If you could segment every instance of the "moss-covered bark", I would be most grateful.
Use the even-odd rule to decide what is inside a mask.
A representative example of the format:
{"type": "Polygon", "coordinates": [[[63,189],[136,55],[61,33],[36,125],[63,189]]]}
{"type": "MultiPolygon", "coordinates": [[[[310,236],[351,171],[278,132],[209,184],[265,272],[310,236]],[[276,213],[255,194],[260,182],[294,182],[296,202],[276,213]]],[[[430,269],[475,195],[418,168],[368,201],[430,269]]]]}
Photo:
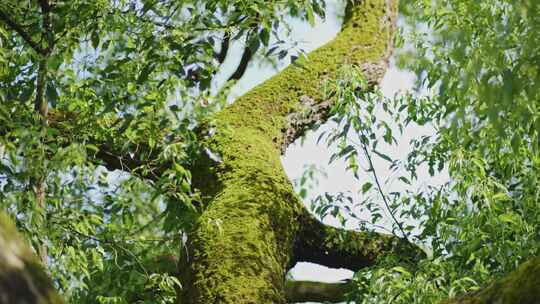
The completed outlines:
{"type": "MultiPolygon", "coordinates": [[[[205,143],[208,149],[221,159],[212,164],[210,160],[202,161],[198,169],[204,174],[194,174],[195,182],[210,199],[194,231],[190,236],[190,255],[186,257],[191,269],[184,282],[185,294],[182,301],[190,303],[285,303],[285,275],[293,261],[295,244],[299,236],[301,216],[306,212],[296,196],[280,162],[280,155],[287,127],[287,117],[291,114],[302,110],[302,99],[308,98],[315,103],[325,102],[321,87],[324,81],[334,79],[340,66],[346,63],[365,67],[386,65],[391,48],[393,25],[397,8],[397,1],[377,0],[366,0],[348,6],[348,13],[342,32],[331,42],[310,54],[307,60],[299,62],[304,68],[291,66],[240,98],[231,106],[223,110],[208,122],[216,132],[205,143]]],[[[367,79],[378,80],[382,75],[366,75],[367,79]]]]}
{"type": "Polygon", "coordinates": [[[345,268],[356,271],[374,264],[380,256],[387,254],[392,254],[400,257],[404,261],[417,261],[426,257],[425,253],[418,247],[405,240],[392,235],[370,232],[356,232],[324,225],[310,214],[307,213],[299,218],[300,226],[295,244],[294,254],[293,258],[295,263],[305,261],[315,263],[333,268],[345,268]]]}
{"type": "Polygon", "coordinates": [[[346,294],[352,291],[355,285],[349,282],[335,283],[327,283],[307,281],[286,281],[286,295],[288,302],[293,303],[308,302],[335,303],[347,301],[346,294]]]}
{"type": "Polygon", "coordinates": [[[20,239],[15,227],[9,218],[0,211],[0,304],[59,304],[63,302],[56,292],[50,280],[43,269],[41,264],[37,258],[30,250],[25,242],[20,239]]]}
{"type": "Polygon", "coordinates": [[[454,299],[446,301],[440,304],[518,304],[536,304],[540,303],[540,257],[536,257],[530,259],[519,266],[518,269],[499,280],[482,289],[477,292],[454,299]]]}

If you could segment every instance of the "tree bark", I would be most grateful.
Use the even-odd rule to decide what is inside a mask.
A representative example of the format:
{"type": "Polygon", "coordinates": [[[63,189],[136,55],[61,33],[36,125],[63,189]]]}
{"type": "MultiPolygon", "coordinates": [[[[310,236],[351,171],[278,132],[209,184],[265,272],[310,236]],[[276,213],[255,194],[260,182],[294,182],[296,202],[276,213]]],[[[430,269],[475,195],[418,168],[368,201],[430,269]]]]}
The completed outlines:
{"type": "Polygon", "coordinates": [[[458,298],[448,300],[441,303],[442,304],[509,304],[513,303],[528,304],[536,304],[540,303],[540,257],[533,257],[523,263],[514,271],[484,288],[476,292],[465,295],[458,298]]]}
{"type": "MultiPolygon", "coordinates": [[[[214,133],[203,142],[213,156],[201,159],[193,172],[194,185],[207,197],[206,207],[189,239],[189,254],[185,257],[188,268],[183,275],[185,292],[181,303],[286,303],[285,275],[297,260],[314,260],[323,264],[326,260],[305,254],[303,244],[322,244],[332,237],[327,232],[311,235],[302,231],[302,220],[308,212],[295,194],[280,162],[280,153],[307,129],[316,123],[324,123],[333,100],[326,100],[322,88],[324,82],[337,80],[339,69],[344,63],[361,67],[369,84],[377,84],[384,74],[392,48],[393,33],[397,10],[397,0],[364,0],[348,4],[343,30],[335,39],[298,62],[302,67],[291,66],[238,99],[235,103],[208,120],[206,129],[212,129],[214,133]],[[306,237],[316,238],[306,242],[306,237]]],[[[356,239],[355,247],[347,248],[350,252],[328,242],[324,249],[341,262],[326,258],[328,264],[354,268],[372,265],[380,255],[402,248],[403,244],[388,236],[375,236],[380,242],[372,242],[369,235],[356,239]],[[376,245],[369,250],[367,244],[376,245]]]]}
{"type": "MultiPolygon", "coordinates": [[[[331,42],[298,61],[301,67],[291,66],[237,100],[234,104],[207,120],[206,127],[213,135],[207,136],[204,143],[214,157],[201,157],[193,170],[194,186],[203,191],[205,208],[189,238],[189,252],[181,251],[180,277],[183,282],[183,293],[178,302],[185,303],[281,303],[311,300],[339,301],[350,288],[349,283],[285,282],[285,274],[298,261],[313,262],[332,267],[342,267],[355,270],[375,264],[381,255],[394,254],[409,259],[418,259],[424,255],[420,250],[406,241],[389,235],[349,231],[325,226],[310,215],[294,192],[280,162],[280,156],[287,147],[312,126],[326,121],[333,99],[328,100],[321,89],[324,82],[336,80],[340,65],[351,64],[361,68],[368,83],[373,86],[380,81],[387,67],[392,48],[392,38],[397,11],[397,0],[366,0],[350,2],[342,32],[331,42]]],[[[6,217],[0,214],[0,303],[62,303],[38,261],[17,236],[14,227],[6,217]]],[[[540,286],[540,259],[534,258],[525,263],[515,272],[479,291],[445,303],[537,303],[540,286]]],[[[116,150],[106,144],[98,144],[100,152],[94,155],[112,169],[138,168],[148,157],[118,155],[116,150]]],[[[148,173],[141,173],[141,178],[156,179],[168,164],[160,164],[148,173]]]]}
{"type": "Polygon", "coordinates": [[[0,304],[59,304],[63,302],[56,292],[52,283],[46,274],[41,263],[30,250],[26,243],[19,237],[15,227],[9,218],[0,211],[0,304]]]}
{"type": "Polygon", "coordinates": [[[346,294],[353,291],[354,285],[349,282],[335,283],[327,283],[307,281],[286,281],[286,298],[289,303],[309,302],[330,303],[346,302],[346,294]]]}

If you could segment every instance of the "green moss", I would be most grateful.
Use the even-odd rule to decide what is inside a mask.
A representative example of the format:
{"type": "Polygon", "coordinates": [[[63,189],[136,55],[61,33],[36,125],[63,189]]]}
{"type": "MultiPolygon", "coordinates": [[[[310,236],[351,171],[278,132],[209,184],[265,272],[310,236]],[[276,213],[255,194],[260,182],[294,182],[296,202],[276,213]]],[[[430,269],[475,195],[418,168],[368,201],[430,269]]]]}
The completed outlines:
{"type": "Polygon", "coordinates": [[[193,270],[195,274],[193,288],[197,292],[190,296],[196,298],[199,303],[253,303],[279,303],[283,302],[282,286],[294,234],[297,229],[293,221],[300,209],[300,204],[292,194],[293,190],[281,167],[279,155],[273,146],[259,131],[248,128],[236,128],[232,130],[225,130],[209,144],[211,150],[221,155],[223,162],[219,164],[216,178],[221,188],[199,220],[197,229],[193,236],[193,270]]]}
{"type": "Polygon", "coordinates": [[[50,280],[46,274],[42,266],[20,237],[15,227],[7,215],[0,212],[0,298],[10,303],[47,304],[59,304],[64,302],[56,292],[50,280]]]}
{"type": "Polygon", "coordinates": [[[263,133],[278,146],[282,143],[282,131],[286,126],[286,118],[289,113],[299,110],[301,106],[299,100],[301,95],[306,95],[319,102],[324,99],[322,86],[325,81],[336,79],[339,68],[344,64],[353,64],[376,63],[385,57],[390,46],[392,27],[386,26],[386,1],[380,0],[368,0],[350,8],[350,16],[344,26],[342,31],[335,39],[309,54],[308,59],[299,59],[298,63],[305,68],[292,65],[238,99],[234,104],[217,115],[216,119],[223,124],[229,124],[233,126],[244,126],[259,130],[263,133]]]}
{"type": "Polygon", "coordinates": [[[536,257],[524,263],[515,271],[506,277],[492,285],[484,292],[480,294],[480,303],[514,303],[529,304],[538,303],[540,296],[540,258],[536,257]]]}
{"type": "Polygon", "coordinates": [[[509,274],[505,277],[493,283],[487,287],[475,293],[471,294],[455,299],[443,302],[449,304],[453,303],[458,304],[512,304],[516,303],[523,304],[535,304],[539,302],[540,296],[540,257],[534,257],[520,265],[517,270],[509,274]]]}
{"type": "Polygon", "coordinates": [[[307,60],[302,59],[299,63],[306,69],[291,66],[238,99],[234,104],[217,114],[212,120],[215,124],[216,133],[204,143],[211,152],[220,156],[221,161],[210,165],[208,160],[203,160],[198,168],[202,171],[210,170],[214,174],[194,174],[195,183],[202,186],[203,194],[212,196],[191,237],[189,262],[192,274],[185,281],[185,302],[206,303],[285,303],[284,280],[287,268],[291,261],[294,242],[299,228],[298,218],[304,211],[280,163],[280,150],[287,121],[287,115],[301,109],[300,96],[305,95],[319,102],[324,98],[321,88],[324,81],[335,78],[342,63],[357,64],[380,61],[386,54],[391,29],[380,26],[386,11],[386,0],[365,0],[351,10],[351,14],[343,30],[336,39],[310,54],[307,60]]]}

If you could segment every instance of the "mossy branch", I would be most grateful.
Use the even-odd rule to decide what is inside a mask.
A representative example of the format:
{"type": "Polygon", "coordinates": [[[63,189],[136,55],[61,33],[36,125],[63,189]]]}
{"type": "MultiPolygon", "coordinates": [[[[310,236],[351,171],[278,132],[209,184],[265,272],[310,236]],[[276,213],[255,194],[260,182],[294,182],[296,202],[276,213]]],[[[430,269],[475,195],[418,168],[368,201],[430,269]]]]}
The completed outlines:
{"type": "Polygon", "coordinates": [[[517,270],[512,272],[501,279],[494,282],[488,286],[476,292],[465,295],[457,298],[444,301],[440,304],[512,304],[516,303],[525,304],[536,304],[540,303],[540,257],[533,257],[520,265],[517,270]]]}
{"type": "Polygon", "coordinates": [[[294,262],[311,262],[333,268],[344,268],[356,271],[373,265],[382,257],[386,255],[394,255],[409,261],[418,261],[426,256],[424,252],[419,248],[405,240],[392,235],[373,232],[361,232],[342,229],[325,225],[309,214],[307,214],[301,217],[301,229],[298,234],[294,249],[294,262]]]}
{"type": "Polygon", "coordinates": [[[64,302],[57,293],[39,261],[20,237],[9,217],[0,211],[0,303],[8,303],[15,304],[19,303],[32,304],[59,304],[64,302]]]}
{"type": "MultiPolygon", "coordinates": [[[[327,100],[328,93],[323,91],[326,84],[339,78],[343,64],[358,66],[364,71],[369,83],[377,83],[382,76],[392,50],[394,23],[397,13],[398,1],[382,0],[366,0],[362,1],[351,1],[347,8],[347,16],[342,30],[335,39],[296,62],[238,99],[230,106],[209,118],[215,131],[201,143],[213,154],[219,156],[219,161],[209,165],[201,160],[198,170],[212,173],[193,176],[194,185],[200,185],[201,195],[210,197],[190,238],[190,269],[184,284],[188,292],[183,296],[187,303],[285,303],[284,277],[294,258],[294,252],[304,245],[296,240],[305,240],[306,231],[300,218],[307,211],[295,195],[292,186],[281,165],[280,154],[302,131],[325,121],[332,102],[327,100]],[[303,119],[294,123],[289,120],[293,117],[303,119]],[[309,117],[304,117],[305,112],[309,112],[309,117]]],[[[373,250],[366,253],[358,264],[364,265],[374,259],[368,256],[373,250]]],[[[312,243],[308,250],[321,253],[321,248],[312,243]]],[[[371,245],[371,243],[355,242],[356,246],[371,245]]],[[[339,263],[355,266],[344,259],[339,263]]],[[[307,253],[296,257],[308,257],[307,253]]],[[[358,247],[353,255],[358,256],[358,247]]],[[[382,245],[377,250],[387,248],[382,245]]]]}
{"type": "Polygon", "coordinates": [[[353,285],[349,282],[328,283],[308,281],[287,281],[285,289],[286,297],[288,303],[312,302],[327,303],[336,303],[346,301],[346,294],[353,290],[353,285]]]}

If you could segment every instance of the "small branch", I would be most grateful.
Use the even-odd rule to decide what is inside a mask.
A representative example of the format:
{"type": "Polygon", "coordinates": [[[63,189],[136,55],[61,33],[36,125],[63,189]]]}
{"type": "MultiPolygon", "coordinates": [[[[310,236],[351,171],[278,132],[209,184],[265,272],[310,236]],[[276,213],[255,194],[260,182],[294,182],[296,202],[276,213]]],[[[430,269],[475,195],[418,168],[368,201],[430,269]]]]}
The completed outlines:
{"type": "Polygon", "coordinates": [[[34,104],[35,111],[40,114],[42,120],[44,125],[48,125],[48,102],[45,100],[44,95],[46,83],[47,63],[47,59],[45,58],[40,59],[37,73],[36,86],[36,94],[34,104]]]}
{"type": "Polygon", "coordinates": [[[311,262],[333,268],[344,268],[356,271],[374,265],[381,257],[391,254],[401,257],[405,260],[411,260],[416,261],[425,257],[425,253],[418,247],[401,238],[391,235],[373,232],[363,232],[353,231],[327,226],[319,221],[306,211],[304,215],[300,217],[301,227],[294,249],[294,260],[289,267],[293,267],[296,262],[311,262]]]}
{"type": "Polygon", "coordinates": [[[245,48],[243,53],[239,64],[237,68],[231,76],[230,76],[228,80],[239,80],[244,74],[247,68],[247,67],[253,56],[252,50],[250,48],[248,44],[245,48]]]}
{"type": "Polygon", "coordinates": [[[39,54],[41,55],[45,55],[47,54],[47,50],[42,48],[37,42],[33,40],[31,36],[18,24],[13,20],[10,18],[8,14],[1,10],[0,11],[0,20],[10,28],[20,35],[27,44],[35,51],[39,54]]]}
{"type": "MultiPolygon", "coordinates": [[[[77,113],[69,112],[62,112],[54,110],[48,113],[48,120],[51,127],[57,129],[62,135],[60,139],[66,140],[67,143],[80,142],[95,146],[97,151],[88,148],[88,156],[95,164],[105,166],[109,171],[119,170],[131,173],[141,178],[157,181],[165,170],[170,167],[171,163],[157,163],[156,160],[161,152],[159,148],[150,148],[144,142],[138,143],[134,143],[128,148],[124,147],[121,139],[125,139],[124,130],[124,126],[118,126],[118,123],[92,124],[91,128],[106,129],[112,136],[106,139],[99,139],[94,137],[86,138],[79,138],[77,133],[73,131],[72,126],[76,126],[80,124],[80,117],[77,113]],[[115,144],[113,139],[117,139],[122,145],[115,144]],[[145,172],[140,171],[144,166],[145,172]]],[[[117,123],[125,120],[118,119],[117,123]]],[[[57,144],[60,145],[66,144],[58,142],[57,144]]]]}
{"type": "Polygon", "coordinates": [[[228,29],[236,26],[240,24],[246,19],[247,19],[247,16],[243,16],[233,21],[222,25],[214,26],[203,28],[197,28],[191,29],[194,31],[210,31],[215,30],[228,29]]]}
{"type": "Polygon", "coordinates": [[[226,31],[224,34],[219,53],[216,54],[216,58],[220,64],[224,62],[228,52],[230,44],[230,41],[231,35],[229,31],[226,31]]]}
{"type": "Polygon", "coordinates": [[[403,237],[406,241],[410,243],[408,239],[408,235],[404,230],[401,224],[397,219],[394,214],[387,200],[387,198],[383,191],[377,175],[369,152],[365,143],[363,141],[361,144],[367,159],[369,163],[370,169],[372,173],[377,186],[378,191],[382,198],[385,206],[393,220],[396,224],[401,232],[403,237]]]}
{"type": "Polygon", "coordinates": [[[285,289],[286,297],[288,303],[309,302],[321,302],[337,303],[346,301],[346,294],[352,290],[353,286],[350,282],[333,283],[329,283],[306,281],[287,281],[285,289]]]}

